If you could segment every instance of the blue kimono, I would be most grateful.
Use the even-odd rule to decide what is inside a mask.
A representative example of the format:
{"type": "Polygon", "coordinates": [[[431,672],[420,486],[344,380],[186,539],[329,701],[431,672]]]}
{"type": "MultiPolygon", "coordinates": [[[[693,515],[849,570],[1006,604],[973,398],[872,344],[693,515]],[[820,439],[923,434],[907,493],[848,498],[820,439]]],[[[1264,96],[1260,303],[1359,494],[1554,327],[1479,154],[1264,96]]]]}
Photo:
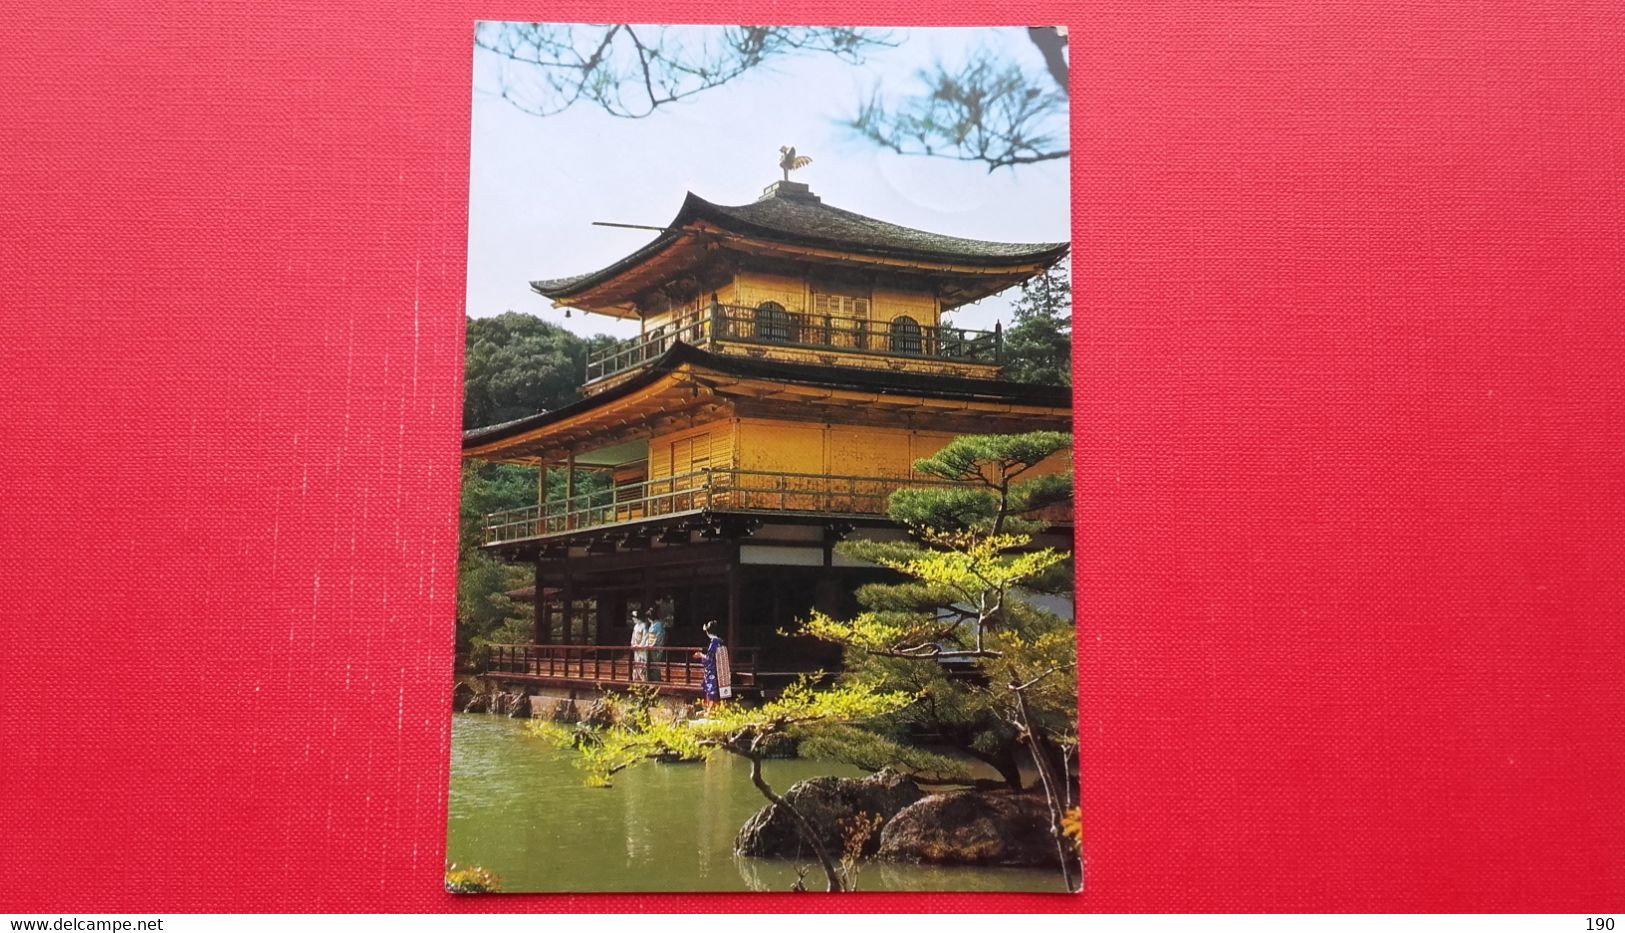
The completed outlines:
{"type": "Polygon", "coordinates": [[[711,701],[717,701],[721,699],[718,679],[717,656],[722,644],[722,640],[713,634],[702,654],[702,666],[703,672],[702,689],[705,699],[711,701]]]}

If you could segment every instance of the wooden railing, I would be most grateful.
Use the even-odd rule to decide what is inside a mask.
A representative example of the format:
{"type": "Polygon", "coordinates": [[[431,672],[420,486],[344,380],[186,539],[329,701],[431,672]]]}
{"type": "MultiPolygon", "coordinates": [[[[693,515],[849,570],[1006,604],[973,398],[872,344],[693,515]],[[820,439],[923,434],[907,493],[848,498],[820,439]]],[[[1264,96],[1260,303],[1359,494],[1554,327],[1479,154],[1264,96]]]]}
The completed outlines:
{"type": "Polygon", "coordinates": [[[713,304],[646,333],[588,356],[586,381],[590,383],[636,368],[660,356],[676,341],[709,348],[721,343],[741,343],[762,346],[788,346],[840,352],[998,365],[1003,357],[1002,327],[989,331],[923,324],[906,317],[885,321],[791,311],[771,302],[756,306],[713,304]]]}
{"type": "Polygon", "coordinates": [[[487,514],[484,544],[491,545],[655,518],[714,510],[807,513],[835,516],[871,516],[884,514],[891,494],[902,488],[953,487],[954,483],[908,478],[847,476],[723,469],[702,471],[597,491],[533,506],[487,514]]]}
{"type": "MultiPolygon", "coordinates": [[[[514,679],[591,684],[635,685],[646,684],[675,689],[699,691],[703,678],[703,666],[694,656],[698,648],[673,646],[642,648],[622,646],[512,644],[491,645],[484,672],[514,679]]],[[[735,689],[751,690],[756,687],[758,649],[754,647],[729,648],[730,665],[735,689]]]]}

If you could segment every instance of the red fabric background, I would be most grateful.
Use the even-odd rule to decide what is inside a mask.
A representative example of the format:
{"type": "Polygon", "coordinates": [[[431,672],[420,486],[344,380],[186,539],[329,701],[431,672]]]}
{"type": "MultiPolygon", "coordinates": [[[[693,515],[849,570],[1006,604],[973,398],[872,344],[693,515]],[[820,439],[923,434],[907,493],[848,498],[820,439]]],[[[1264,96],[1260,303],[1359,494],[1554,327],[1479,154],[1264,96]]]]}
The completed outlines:
{"type": "Polygon", "coordinates": [[[0,683],[0,910],[869,909],[1352,910],[1616,910],[1625,889],[1625,316],[1625,25],[1618,2],[1036,4],[1015,18],[1073,27],[1084,772],[1089,891],[1081,897],[451,898],[441,893],[473,18],[1011,22],[1007,4],[682,3],[536,6],[230,2],[192,5],[74,4],[12,12],[0,57],[0,347],[8,423],[0,544],[5,632],[0,683]]]}

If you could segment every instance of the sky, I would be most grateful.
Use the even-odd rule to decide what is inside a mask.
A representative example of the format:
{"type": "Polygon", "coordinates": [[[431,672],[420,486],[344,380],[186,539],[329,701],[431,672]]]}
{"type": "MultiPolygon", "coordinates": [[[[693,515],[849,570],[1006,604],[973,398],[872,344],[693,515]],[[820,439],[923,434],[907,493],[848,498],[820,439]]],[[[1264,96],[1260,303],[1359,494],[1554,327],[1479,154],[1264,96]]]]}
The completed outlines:
{"type": "MultiPolygon", "coordinates": [[[[809,185],[824,203],[897,224],[952,235],[997,241],[1050,242],[1070,240],[1069,162],[1061,160],[988,172],[985,166],[942,158],[902,156],[881,149],[842,125],[872,87],[913,90],[918,72],[936,61],[957,62],[978,48],[988,47],[1046,79],[1041,58],[1023,28],[889,29],[897,47],[870,51],[861,66],[816,53],[775,60],[723,85],[661,108],[643,119],[617,118],[588,103],[547,118],[526,114],[498,95],[491,53],[475,49],[467,310],[477,318],[512,310],[532,314],[581,334],[634,335],[638,324],[575,310],[571,318],[528,289],[528,281],[573,275],[601,268],[650,241],[655,232],[592,226],[595,221],[660,226],[673,219],[688,191],[720,204],[748,204],[780,176],[778,148],[790,144],[813,161],[791,179],[809,185]]],[[[981,329],[1009,319],[1014,289],[955,311],[956,325],[981,329]]]]}

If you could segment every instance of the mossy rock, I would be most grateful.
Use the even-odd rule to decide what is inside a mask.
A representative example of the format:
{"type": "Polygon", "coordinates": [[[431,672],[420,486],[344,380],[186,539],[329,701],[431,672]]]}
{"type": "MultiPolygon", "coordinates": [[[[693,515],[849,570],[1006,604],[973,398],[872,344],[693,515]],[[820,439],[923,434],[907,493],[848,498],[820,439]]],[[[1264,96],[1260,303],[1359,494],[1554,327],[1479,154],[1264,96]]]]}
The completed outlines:
{"type": "Polygon", "coordinates": [[[923,797],[897,813],[881,830],[877,858],[935,864],[1057,867],[1059,858],[1045,797],[1034,794],[968,791],[923,797]]]}

